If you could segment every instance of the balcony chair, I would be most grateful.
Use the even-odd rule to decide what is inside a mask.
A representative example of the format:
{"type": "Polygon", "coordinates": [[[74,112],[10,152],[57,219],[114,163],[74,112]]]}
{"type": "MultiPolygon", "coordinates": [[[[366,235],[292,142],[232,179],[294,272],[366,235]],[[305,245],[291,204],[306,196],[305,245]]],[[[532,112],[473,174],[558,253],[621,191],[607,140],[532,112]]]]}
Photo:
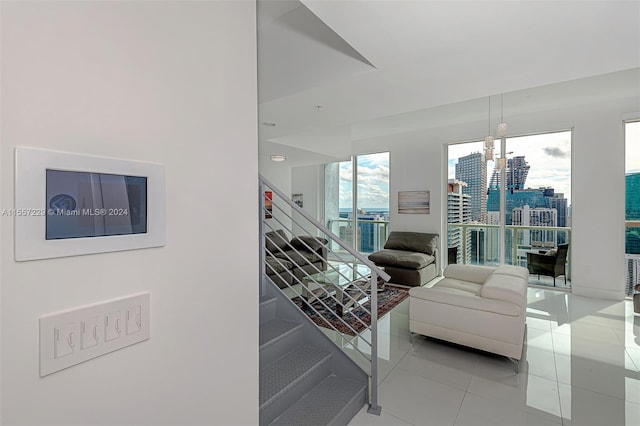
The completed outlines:
{"type": "Polygon", "coordinates": [[[530,274],[537,274],[539,279],[540,275],[548,276],[552,276],[554,280],[554,288],[556,285],[555,281],[558,276],[564,276],[565,286],[566,284],[566,263],[569,244],[559,244],[557,249],[552,249],[543,253],[527,253],[527,267],[530,274]]]}

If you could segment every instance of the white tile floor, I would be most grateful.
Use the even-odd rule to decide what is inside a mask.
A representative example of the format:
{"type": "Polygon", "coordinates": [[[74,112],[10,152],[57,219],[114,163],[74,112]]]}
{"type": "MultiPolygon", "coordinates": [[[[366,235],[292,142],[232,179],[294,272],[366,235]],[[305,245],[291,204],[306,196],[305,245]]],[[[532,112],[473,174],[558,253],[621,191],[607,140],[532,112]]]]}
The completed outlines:
{"type": "Polygon", "coordinates": [[[528,294],[529,303],[527,314],[528,332],[526,338],[525,354],[520,374],[516,374],[513,364],[505,358],[448,344],[420,336],[411,338],[408,332],[408,299],[380,320],[379,399],[382,409],[381,416],[369,415],[364,408],[352,421],[351,425],[633,425],[640,426],[640,315],[633,315],[631,301],[618,302],[585,298],[559,291],[531,288],[528,294]]]}

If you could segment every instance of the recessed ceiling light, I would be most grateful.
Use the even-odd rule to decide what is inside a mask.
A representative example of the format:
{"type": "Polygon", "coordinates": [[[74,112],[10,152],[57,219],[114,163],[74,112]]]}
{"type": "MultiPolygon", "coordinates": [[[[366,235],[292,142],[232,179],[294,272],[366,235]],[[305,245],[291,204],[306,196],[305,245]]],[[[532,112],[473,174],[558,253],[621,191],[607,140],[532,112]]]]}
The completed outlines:
{"type": "Polygon", "coordinates": [[[271,127],[275,127],[276,125],[276,123],[272,122],[264,122],[262,123],[264,126],[271,127]]]}
{"type": "Polygon", "coordinates": [[[281,162],[286,160],[286,156],[284,155],[271,155],[270,157],[272,161],[281,162]]]}

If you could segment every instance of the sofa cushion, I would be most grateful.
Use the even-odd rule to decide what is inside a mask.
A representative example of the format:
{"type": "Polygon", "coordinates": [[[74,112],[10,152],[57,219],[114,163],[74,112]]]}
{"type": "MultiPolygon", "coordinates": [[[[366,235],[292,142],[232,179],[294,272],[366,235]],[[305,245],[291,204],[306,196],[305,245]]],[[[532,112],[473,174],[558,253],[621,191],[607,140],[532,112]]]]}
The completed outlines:
{"type": "Polygon", "coordinates": [[[319,262],[323,260],[319,255],[313,252],[306,251],[300,250],[297,251],[293,250],[289,250],[282,253],[280,252],[274,255],[276,258],[288,260],[292,262],[293,266],[304,266],[310,263],[314,263],[319,262]]]}
{"type": "Polygon", "coordinates": [[[274,255],[280,252],[279,249],[283,250],[287,250],[289,247],[289,245],[287,237],[283,230],[279,229],[281,230],[266,232],[265,234],[266,248],[269,253],[274,255]]]}
{"type": "Polygon", "coordinates": [[[283,259],[277,259],[273,257],[269,256],[265,259],[266,266],[265,264],[265,270],[268,275],[272,275],[278,273],[283,273],[293,268],[293,264],[287,260],[283,259]]]}
{"type": "Polygon", "coordinates": [[[463,291],[475,296],[479,296],[481,291],[482,285],[477,283],[457,279],[449,278],[444,278],[435,284],[433,287],[444,288],[448,288],[460,291],[463,291]]]}
{"type": "Polygon", "coordinates": [[[290,242],[291,246],[299,250],[310,250],[317,251],[328,244],[328,240],[322,238],[310,236],[301,236],[293,238],[290,242]]]}
{"type": "MultiPolygon", "coordinates": [[[[521,315],[521,309],[517,306],[511,303],[501,300],[490,299],[481,297],[462,290],[451,288],[442,288],[437,286],[431,288],[423,287],[415,287],[410,289],[409,293],[411,298],[420,299],[445,305],[449,305],[473,310],[490,312],[502,315],[512,316],[516,317],[521,315]]],[[[412,300],[410,300],[410,315],[414,315],[411,312],[412,308],[411,306],[412,300]]]]}
{"type": "Polygon", "coordinates": [[[519,306],[523,306],[526,302],[526,281],[520,278],[508,275],[494,274],[488,278],[482,286],[480,294],[483,298],[493,299],[507,301],[519,306]]]}
{"type": "Polygon", "coordinates": [[[391,249],[385,249],[368,255],[369,260],[380,266],[393,266],[411,269],[421,269],[434,262],[435,260],[434,256],[429,255],[422,253],[391,249]]]}
{"type": "Polygon", "coordinates": [[[519,266],[507,265],[501,265],[495,270],[494,274],[504,275],[508,275],[521,278],[526,281],[528,281],[529,271],[525,268],[519,266]]]}
{"type": "Polygon", "coordinates": [[[490,267],[482,266],[459,264],[450,264],[444,269],[443,276],[448,278],[480,284],[484,282],[494,273],[495,269],[490,267]]]}
{"type": "Polygon", "coordinates": [[[402,250],[423,253],[429,255],[433,255],[437,247],[438,239],[438,234],[434,234],[413,232],[403,232],[393,231],[390,234],[384,246],[385,249],[402,250]]]}

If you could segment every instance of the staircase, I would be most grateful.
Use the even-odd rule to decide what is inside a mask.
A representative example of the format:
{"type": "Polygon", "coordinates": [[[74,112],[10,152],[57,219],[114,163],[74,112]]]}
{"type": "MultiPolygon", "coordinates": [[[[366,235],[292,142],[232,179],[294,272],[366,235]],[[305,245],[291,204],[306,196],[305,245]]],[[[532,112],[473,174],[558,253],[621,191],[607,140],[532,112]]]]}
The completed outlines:
{"type": "Polygon", "coordinates": [[[259,356],[260,374],[259,403],[260,425],[346,425],[368,402],[368,375],[359,367],[300,311],[273,283],[269,278],[264,277],[262,296],[260,300],[259,356]]]}

